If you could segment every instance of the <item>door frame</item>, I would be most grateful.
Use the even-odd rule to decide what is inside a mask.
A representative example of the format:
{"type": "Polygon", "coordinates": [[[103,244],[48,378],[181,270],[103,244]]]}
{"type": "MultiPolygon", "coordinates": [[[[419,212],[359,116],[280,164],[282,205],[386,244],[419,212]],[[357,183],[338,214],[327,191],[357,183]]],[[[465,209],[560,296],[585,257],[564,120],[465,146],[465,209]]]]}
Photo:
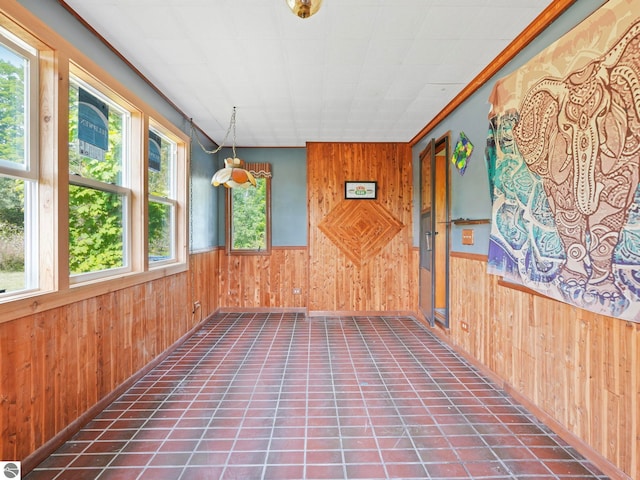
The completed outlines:
{"type": "Polygon", "coordinates": [[[437,323],[444,328],[449,328],[449,263],[450,241],[450,168],[449,164],[450,150],[450,131],[437,139],[432,138],[419,156],[420,180],[420,221],[419,302],[419,309],[432,327],[437,323]],[[431,214],[431,237],[427,240],[422,224],[423,216],[431,214]],[[431,272],[423,268],[425,254],[431,255],[431,272]],[[426,241],[430,241],[432,247],[429,251],[425,246],[426,241]],[[424,187],[427,180],[430,184],[427,192],[424,187]],[[429,172],[425,172],[426,161],[429,166],[429,172]],[[426,294],[430,298],[423,298],[426,294]]]}

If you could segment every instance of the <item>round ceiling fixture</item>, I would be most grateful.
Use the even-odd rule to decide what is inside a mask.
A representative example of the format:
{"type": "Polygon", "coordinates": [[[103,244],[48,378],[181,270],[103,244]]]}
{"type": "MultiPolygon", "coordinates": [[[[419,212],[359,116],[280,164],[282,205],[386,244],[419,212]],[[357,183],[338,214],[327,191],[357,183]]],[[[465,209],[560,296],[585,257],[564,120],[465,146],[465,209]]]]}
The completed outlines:
{"type": "Polygon", "coordinates": [[[307,18],[315,14],[319,10],[323,0],[286,0],[289,7],[295,15],[301,18],[307,18]]]}

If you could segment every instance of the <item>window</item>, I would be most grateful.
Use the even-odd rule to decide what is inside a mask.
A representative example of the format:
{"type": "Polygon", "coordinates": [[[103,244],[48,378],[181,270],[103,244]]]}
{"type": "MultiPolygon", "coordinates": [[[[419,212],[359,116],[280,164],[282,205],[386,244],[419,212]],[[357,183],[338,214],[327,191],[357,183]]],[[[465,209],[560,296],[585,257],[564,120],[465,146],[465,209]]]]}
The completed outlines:
{"type": "Polygon", "coordinates": [[[129,149],[130,113],[98,91],[78,78],[71,77],[69,95],[69,269],[73,281],[87,280],[130,269],[129,255],[130,249],[129,239],[131,190],[129,184],[129,149]]]}
{"type": "Polygon", "coordinates": [[[38,92],[37,88],[38,66],[37,51],[0,27],[0,296],[8,295],[38,287],[38,258],[37,223],[38,219],[37,184],[38,175],[37,162],[37,132],[36,128],[38,92]]]}
{"type": "Polygon", "coordinates": [[[23,24],[32,26],[27,29],[7,17],[0,27],[0,316],[3,320],[58,306],[67,301],[76,301],[186,271],[188,267],[188,199],[189,136],[83,55],[50,31],[46,43],[30,32],[38,32],[41,24],[32,25],[28,15],[23,24]],[[148,137],[159,148],[149,147],[148,137]]]}
{"type": "Polygon", "coordinates": [[[246,188],[240,187],[227,189],[227,233],[226,244],[228,253],[241,254],[269,254],[271,249],[270,214],[270,201],[271,173],[269,164],[246,164],[245,168],[250,171],[256,177],[256,187],[250,186],[246,188]]]}
{"type": "Polygon", "coordinates": [[[175,259],[176,251],[176,212],[178,203],[176,197],[176,173],[177,143],[155,128],[151,128],[149,132],[148,153],[148,243],[148,256],[151,267],[175,259]]]}

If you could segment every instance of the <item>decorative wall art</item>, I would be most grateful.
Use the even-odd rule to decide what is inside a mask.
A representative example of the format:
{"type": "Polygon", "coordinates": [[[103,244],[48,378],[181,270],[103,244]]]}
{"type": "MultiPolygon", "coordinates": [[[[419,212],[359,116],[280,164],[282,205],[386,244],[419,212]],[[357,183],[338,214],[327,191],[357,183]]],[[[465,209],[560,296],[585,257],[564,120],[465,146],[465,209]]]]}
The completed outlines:
{"type": "Polygon", "coordinates": [[[640,194],[638,190],[640,155],[640,3],[636,0],[610,0],[581,24],[518,70],[497,82],[490,97],[492,106],[486,154],[492,203],[492,225],[489,250],[489,271],[551,297],[597,313],[640,322],[640,194]]]}
{"type": "Polygon", "coordinates": [[[377,181],[345,181],[345,199],[377,199],[377,181]]]}
{"type": "Polygon", "coordinates": [[[460,175],[464,175],[468,164],[469,158],[473,150],[473,145],[464,132],[460,132],[459,138],[455,146],[452,156],[451,161],[454,165],[460,174],[460,175]]]}

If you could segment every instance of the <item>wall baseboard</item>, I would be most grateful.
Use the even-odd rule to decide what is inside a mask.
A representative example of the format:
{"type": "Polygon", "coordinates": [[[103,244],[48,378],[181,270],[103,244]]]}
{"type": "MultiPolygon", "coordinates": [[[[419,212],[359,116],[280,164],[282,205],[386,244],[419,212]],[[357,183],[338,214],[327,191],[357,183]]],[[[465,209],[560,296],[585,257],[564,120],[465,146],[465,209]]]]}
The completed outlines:
{"type": "Polygon", "coordinates": [[[306,313],[306,308],[302,307],[282,307],[278,308],[268,307],[222,307],[217,310],[217,312],[222,314],[227,313],[306,313]]]}
{"type": "Polygon", "coordinates": [[[415,312],[411,311],[309,311],[307,315],[310,317],[316,317],[331,316],[335,317],[348,316],[355,316],[359,317],[366,316],[378,316],[383,317],[396,316],[415,317],[415,312]]]}

